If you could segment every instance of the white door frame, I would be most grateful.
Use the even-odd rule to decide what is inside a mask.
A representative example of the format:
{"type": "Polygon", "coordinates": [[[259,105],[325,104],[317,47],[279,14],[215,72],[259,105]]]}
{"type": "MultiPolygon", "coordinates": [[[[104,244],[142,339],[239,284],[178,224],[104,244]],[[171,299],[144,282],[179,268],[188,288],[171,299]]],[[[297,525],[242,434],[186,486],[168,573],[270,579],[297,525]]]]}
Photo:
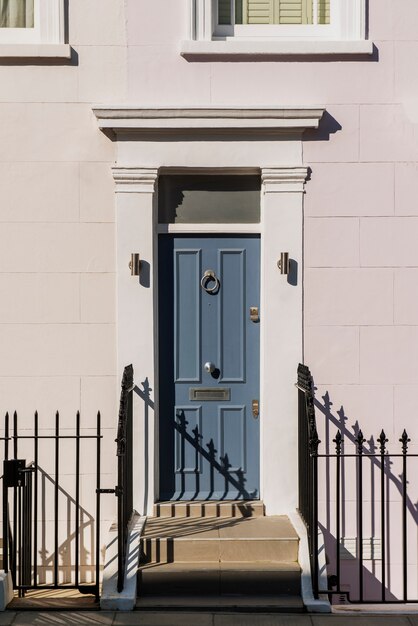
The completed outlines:
{"type": "MultiPolygon", "coordinates": [[[[218,109],[214,110],[179,109],[167,111],[117,107],[95,109],[101,129],[114,130],[118,143],[118,161],[113,170],[115,182],[117,222],[117,287],[118,371],[131,362],[134,366],[136,389],[134,408],[134,506],[139,511],[152,515],[152,505],[158,498],[158,393],[158,306],[157,299],[158,259],[158,237],[156,185],[160,168],[189,168],[210,171],[221,169],[239,173],[261,171],[261,225],[236,226],[234,232],[261,232],[261,348],[260,431],[261,497],[264,501],[267,514],[285,514],[297,507],[297,394],[294,387],[297,365],[303,358],[302,278],[303,232],[303,198],[307,169],[302,162],[302,134],[306,127],[318,127],[324,109],[301,108],[264,110],[218,109]],[[281,252],[288,252],[298,268],[297,284],[291,284],[280,273],[276,264],[281,252]],[[130,276],[128,265],[131,252],[139,252],[145,262],[146,274],[140,279],[130,276]],[[144,391],[144,384],[149,387],[149,398],[144,391]]],[[[188,232],[232,232],[235,226],[219,225],[187,226],[188,232]]]]}

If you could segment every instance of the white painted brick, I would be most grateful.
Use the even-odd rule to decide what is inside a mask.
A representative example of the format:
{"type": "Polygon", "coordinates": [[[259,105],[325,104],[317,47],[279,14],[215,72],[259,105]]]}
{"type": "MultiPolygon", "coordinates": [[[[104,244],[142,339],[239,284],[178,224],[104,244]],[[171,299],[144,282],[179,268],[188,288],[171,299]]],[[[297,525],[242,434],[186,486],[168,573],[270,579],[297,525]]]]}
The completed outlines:
{"type": "Polygon", "coordinates": [[[0,324],[9,323],[68,323],[80,321],[80,309],[79,278],[78,274],[45,274],[37,273],[5,274],[0,273],[0,293],[7,294],[7,298],[0,298],[0,324]]]}
{"type": "Polygon", "coordinates": [[[0,204],[0,221],[21,222],[76,222],[79,218],[79,169],[77,163],[0,163],[0,187],[2,191],[2,200],[0,204]]]}
{"type": "Polygon", "coordinates": [[[114,182],[112,174],[111,167],[108,163],[80,163],[80,221],[85,222],[115,222],[115,199],[114,182]]]}
{"type": "Polygon", "coordinates": [[[82,274],[80,277],[80,299],[81,321],[93,323],[107,323],[115,321],[116,311],[116,278],[114,274],[82,274]]]}
{"type": "Polygon", "coordinates": [[[114,270],[114,226],[110,224],[76,224],[30,223],[22,224],[8,223],[3,225],[0,231],[0,269],[4,272],[48,272],[52,273],[65,272],[108,272],[114,270]]]}
{"type": "Polygon", "coordinates": [[[416,374],[418,366],[418,326],[401,326],[373,327],[360,327],[360,381],[364,384],[414,384],[416,380],[416,374]]]}
{"type": "Polygon", "coordinates": [[[89,0],[89,3],[84,0],[71,0],[69,3],[69,28],[71,44],[75,46],[80,45],[100,46],[119,45],[124,45],[126,42],[125,27],[125,2],[122,0],[89,0]]]}
{"type": "Polygon", "coordinates": [[[115,351],[116,342],[114,325],[108,324],[97,325],[89,324],[60,324],[56,325],[48,324],[13,324],[8,325],[0,325],[0,343],[3,357],[0,363],[0,376],[58,376],[115,375],[116,357],[115,351]]]}
{"type": "Polygon", "coordinates": [[[389,269],[343,269],[308,269],[305,276],[305,320],[308,325],[385,325],[393,323],[393,272],[389,269]]]}
{"type": "Polygon", "coordinates": [[[359,329],[355,327],[327,326],[329,327],[308,327],[305,331],[305,359],[314,375],[315,382],[319,384],[350,384],[359,382],[359,329]]]}
{"type": "Polygon", "coordinates": [[[395,213],[400,216],[418,216],[418,203],[416,199],[416,191],[418,184],[418,163],[412,162],[408,163],[395,163],[395,213]]]}
{"type": "Polygon", "coordinates": [[[389,267],[418,266],[418,217],[383,217],[381,218],[360,218],[360,257],[362,266],[389,267]]]}
{"type": "Polygon", "coordinates": [[[305,221],[305,267],[355,267],[359,265],[359,220],[355,218],[307,218],[305,221]]]}
{"type": "Polygon", "coordinates": [[[306,216],[357,216],[392,215],[394,211],[394,164],[387,164],[375,163],[371,164],[361,163],[319,163],[312,166],[311,180],[306,185],[305,212],[306,216]]]}
{"type": "Polygon", "coordinates": [[[126,47],[120,46],[94,46],[88,45],[78,47],[78,51],[80,63],[78,73],[78,97],[80,102],[105,102],[109,104],[113,102],[119,103],[125,100],[126,86],[126,74],[127,72],[126,61],[127,56],[126,47]]]}
{"type": "Polygon", "coordinates": [[[395,294],[395,307],[394,314],[395,324],[417,325],[418,321],[418,298],[416,285],[418,285],[418,269],[414,268],[400,268],[395,270],[394,292],[395,294]]]}

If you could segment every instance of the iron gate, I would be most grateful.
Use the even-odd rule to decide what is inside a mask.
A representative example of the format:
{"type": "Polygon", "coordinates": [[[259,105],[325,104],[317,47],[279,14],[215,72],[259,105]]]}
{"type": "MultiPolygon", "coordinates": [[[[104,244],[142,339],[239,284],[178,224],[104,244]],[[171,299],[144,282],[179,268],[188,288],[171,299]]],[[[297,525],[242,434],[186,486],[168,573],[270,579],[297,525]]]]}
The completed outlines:
{"type": "Polygon", "coordinates": [[[99,597],[100,565],[100,515],[101,493],[111,491],[101,489],[101,445],[102,439],[101,416],[98,412],[92,432],[85,432],[85,425],[81,426],[80,412],[77,412],[73,429],[68,429],[68,420],[63,431],[60,427],[60,415],[57,411],[52,429],[47,430],[35,411],[32,424],[19,429],[18,416],[15,411],[11,421],[6,413],[4,424],[3,501],[3,569],[11,572],[14,587],[22,598],[29,589],[73,589],[99,597]],[[87,460],[96,466],[87,481],[83,471],[83,486],[80,480],[82,463],[87,460]],[[85,501],[92,505],[94,513],[86,509],[85,501]]]}

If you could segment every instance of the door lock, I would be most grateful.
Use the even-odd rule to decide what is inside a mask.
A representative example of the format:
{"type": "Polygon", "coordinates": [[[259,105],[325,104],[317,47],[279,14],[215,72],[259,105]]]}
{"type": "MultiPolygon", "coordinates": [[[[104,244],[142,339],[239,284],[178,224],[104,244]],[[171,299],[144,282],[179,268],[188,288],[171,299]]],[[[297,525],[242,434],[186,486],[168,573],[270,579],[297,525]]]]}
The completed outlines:
{"type": "Polygon", "coordinates": [[[259,416],[259,400],[254,399],[252,402],[252,413],[254,418],[257,419],[259,416]]]}

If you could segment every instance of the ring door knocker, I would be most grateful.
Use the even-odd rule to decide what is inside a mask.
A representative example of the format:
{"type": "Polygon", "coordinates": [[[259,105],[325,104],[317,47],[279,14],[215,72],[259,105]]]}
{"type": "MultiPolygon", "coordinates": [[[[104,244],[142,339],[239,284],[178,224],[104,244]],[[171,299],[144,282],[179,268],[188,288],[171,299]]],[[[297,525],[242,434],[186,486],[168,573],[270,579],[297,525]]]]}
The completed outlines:
{"type": "Polygon", "coordinates": [[[219,279],[216,275],[214,270],[206,270],[203,275],[201,281],[201,286],[207,293],[212,294],[217,293],[220,287],[220,283],[219,279]],[[212,282],[214,285],[210,286],[212,282]]]}

